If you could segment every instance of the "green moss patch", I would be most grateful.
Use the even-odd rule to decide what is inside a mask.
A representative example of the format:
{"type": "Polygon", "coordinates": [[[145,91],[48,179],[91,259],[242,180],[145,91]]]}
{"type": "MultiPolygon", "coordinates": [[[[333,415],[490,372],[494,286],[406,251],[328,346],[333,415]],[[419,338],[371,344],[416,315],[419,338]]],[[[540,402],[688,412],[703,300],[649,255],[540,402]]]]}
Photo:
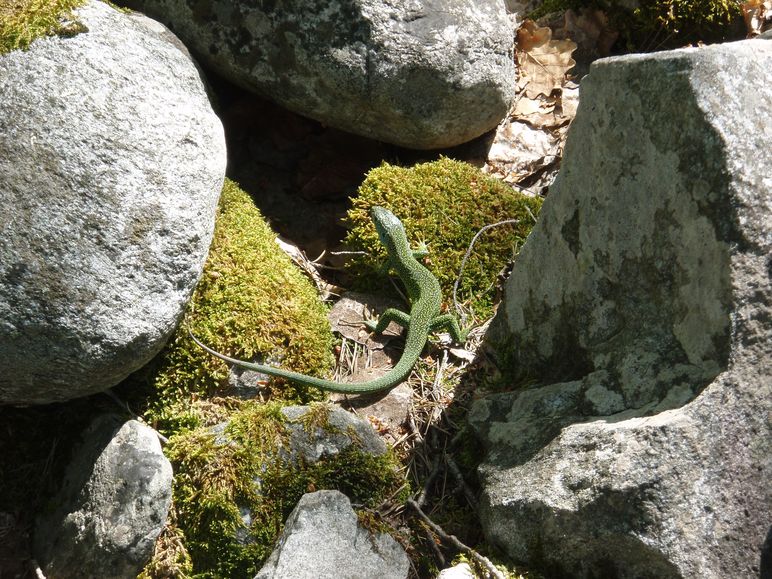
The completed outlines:
{"type": "Polygon", "coordinates": [[[185,538],[185,544],[193,562],[193,571],[196,577],[246,577],[255,575],[272,550],[287,517],[304,493],[325,489],[339,489],[355,502],[371,508],[398,492],[403,482],[397,463],[390,453],[380,456],[373,456],[362,451],[356,443],[336,455],[326,457],[311,465],[289,456],[286,451],[289,437],[286,420],[277,403],[265,404],[250,403],[232,417],[223,434],[202,428],[172,437],[166,451],[175,468],[174,497],[179,527],[185,538]]]}
{"type": "Polygon", "coordinates": [[[82,27],[73,23],[73,9],[84,4],[86,0],[5,0],[0,3],[0,54],[20,49],[26,49],[36,38],[60,34],[67,35],[82,31],[82,27]]]}
{"type": "Polygon", "coordinates": [[[685,42],[714,41],[727,38],[732,23],[742,19],[740,3],[735,0],[645,0],[633,13],[643,32],[661,30],[678,41],[673,45],[678,46],[685,42]]]}
{"type": "Polygon", "coordinates": [[[478,317],[487,317],[492,313],[497,277],[521,246],[534,224],[534,217],[541,207],[541,199],[524,195],[469,164],[444,157],[436,161],[407,168],[386,164],[370,171],[354,199],[349,215],[352,226],[346,242],[354,248],[364,250],[366,254],[353,260],[351,266],[357,273],[359,288],[370,292],[376,287],[385,287],[382,265],[385,255],[367,211],[373,205],[385,206],[403,221],[413,248],[425,242],[429,251],[427,265],[440,282],[446,303],[451,299],[453,285],[458,275],[463,257],[474,235],[484,226],[506,219],[517,219],[518,223],[491,228],[480,236],[465,267],[458,294],[459,300],[470,306],[478,317]]]}
{"type": "Polygon", "coordinates": [[[629,3],[622,0],[547,0],[528,16],[533,19],[570,9],[577,11],[586,8],[601,10],[607,15],[611,29],[620,33],[624,50],[638,52],[680,47],[693,42],[715,42],[742,38],[744,34],[740,2],[733,0],[640,0],[636,9],[629,9],[629,3]]]}
{"type": "MultiPolygon", "coordinates": [[[[248,195],[232,182],[226,180],[220,201],[213,240],[202,278],[197,287],[184,322],[165,350],[152,380],[155,399],[146,417],[156,426],[167,433],[208,423],[203,416],[204,407],[195,405],[194,401],[228,392],[229,367],[194,344],[187,333],[186,325],[206,343],[215,349],[234,357],[248,360],[256,358],[310,375],[325,375],[332,366],[332,336],[324,305],[320,300],[314,287],[275,243],[276,235],[266,223],[248,195]]],[[[324,397],[320,391],[271,380],[269,395],[303,403],[324,397]]]]}

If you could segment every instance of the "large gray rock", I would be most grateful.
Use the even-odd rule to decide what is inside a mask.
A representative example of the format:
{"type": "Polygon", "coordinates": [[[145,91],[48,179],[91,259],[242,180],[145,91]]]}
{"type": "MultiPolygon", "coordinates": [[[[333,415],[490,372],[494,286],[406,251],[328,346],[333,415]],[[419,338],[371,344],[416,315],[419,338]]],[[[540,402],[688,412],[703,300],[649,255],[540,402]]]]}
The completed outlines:
{"type": "Polygon", "coordinates": [[[427,149],[456,145],[472,139],[495,127],[506,114],[514,92],[516,76],[513,58],[514,32],[501,0],[413,0],[405,3],[383,0],[317,1],[289,0],[282,2],[215,0],[123,0],[128,6],[139,9],[169,25],[210,67],[239,85],[268,97],[291,110],[346,131],[408,147],[427,149]]]}
{"type": "Polygon", "coordinates": [[[0,403],[42,403],[69,399],[109,388],[151,359],[169,338],[201,273],[212,234],[216,204],[223,180],[226,160],[223,130],[210,105],[197,69],[171,33],[162,26],[138,14],[128,15],[93,0],[75,12],[88,31],[71,38],[50,37],[36,40],[29,49],[0,56],[0,236],[0,403]]]}
{"type": "Polygon", "coordinates": [[[57,579],[134,579],[152,555],[155,542],[164,526],[171,502],[172,484],[172,467],[163,454],[157,435],[152,429],[134,420],[125,422],[113,415],[98,417],[84,433],[82,445],[75,451],[67,470],[63,486],[52,502],[56,509],[38,517],[34,534],[34,554],[45,575],[57,579]]]}
{"type": "Polygon", "coordinates": [[[337,490],[324,490],[304,495],[286,521],[284,530],[275,549],[254,579],[282,579],[290,577],[294,579],[406,579],[410,567],[408,557],[400,544],[387,533],[374,533],[360,525],[348,498],[337,490]]]}
{"type": "Polygon", "coordinates": [[[603,60],[595,63],[581,86],[581,104],[568,140],[561,172],[507,284],[505,301],[490,330],[491,343],[514,382],[528,376],[546,385],[482,398],[472,409],[469,420],[490,451],[480,470],[483,488],[481,513],[485,534],[511,557],[540,567],[554,577],[753,577],[772,572],[769,550],[762,550],[772,519],[772,247],[772,67],[772,41],[754,40],[723,45],[603,60]]]}

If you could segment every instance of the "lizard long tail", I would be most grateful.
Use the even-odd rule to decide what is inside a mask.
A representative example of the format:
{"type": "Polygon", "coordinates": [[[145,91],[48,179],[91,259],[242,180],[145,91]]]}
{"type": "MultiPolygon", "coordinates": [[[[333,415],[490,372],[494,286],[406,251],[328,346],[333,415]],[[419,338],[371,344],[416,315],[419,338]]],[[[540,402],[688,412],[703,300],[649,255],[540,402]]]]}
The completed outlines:
{"type": "MultiPolygon", "coordinates": [[[[283,378],[302,385],[314,387],[329,391],[352,394],[369,393],[390,388],[404,381],[409,375],[420,354],[423,344],[413,356],[406,353],[410,350],[406,347],[405,352],[398,362],[387,374],[371,381],[358,383],[340,383],[295,372],[271,366],[241,360],[227,356],[209,347],[196,337],[188,327],[188,333],[195,343],[212,355],[224,361],[237,366],[269,375],[283,378]]],[[[408,343],[411,335],[408,335],[408,343]]]]}

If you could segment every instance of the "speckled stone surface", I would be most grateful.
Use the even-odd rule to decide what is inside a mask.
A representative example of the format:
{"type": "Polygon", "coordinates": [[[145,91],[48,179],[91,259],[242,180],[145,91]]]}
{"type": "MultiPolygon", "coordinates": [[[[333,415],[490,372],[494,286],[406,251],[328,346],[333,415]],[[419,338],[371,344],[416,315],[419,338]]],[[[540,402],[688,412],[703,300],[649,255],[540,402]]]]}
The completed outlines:
{"type": "Polygon", "coordinates": [[[480,470],[482,482],[481,517],[486,536],[515,559],[539,566],[550,577],[757,577],[772,574],[769,527],[772,516],[772,298],[772,77],[772,41],[750,41],[596,61],[581,85],[580,106],[566,145],[562,168],[506,285],[506,296],[488,336],[514,383],[526,376],[540,385],[482,398],[471,409],[469,420],[489,450],[480,470]]]}
{"type": "Polygon", "coordinates": [[[198,71],[179,41],[163,26],[138,14],[125,14],[95,0],[76,10],[76,18],[89,30],[69,38],[50,37],[36,40],[27,51],[16,51],[0,56],[0,265],[0,403],[27,404],[66,400],[109,388],[146,363],[161,349],[177,322],[200,275],[212,235],[216,205],[224,178],[225,148],[222,126],[212,110],[198,71]]]}
{"type": "Polygon", "coordinates": [[[123,0],[126,4],[166,23],[211,68],[233,82],[269,98],[291,110],[339,129],[406,147],[424,149],[448,147],[468,141],[495,127],[507,112],[515,90],[514,30],[501,0],[411,0],[403,3],[380,0],[343,0],[264,2],[221,0],[123,0]]]}

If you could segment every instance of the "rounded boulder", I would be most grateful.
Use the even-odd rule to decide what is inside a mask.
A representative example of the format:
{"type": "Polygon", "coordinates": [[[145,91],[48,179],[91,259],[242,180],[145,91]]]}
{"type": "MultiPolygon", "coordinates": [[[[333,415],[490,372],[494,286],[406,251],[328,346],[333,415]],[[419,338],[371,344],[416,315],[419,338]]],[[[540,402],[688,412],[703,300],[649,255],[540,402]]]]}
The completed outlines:
{"type": "Polygon", "coordinates": [[[0,56],[0,275],[0,404],[37,404],[70,399],[107,389],[150,360],[163,346],[173,330],[201,274],[213,230],[216,203],[223,183],[226,159],[223,129],[210,104],[197,68],[177,39],[163,26],[139,14],[126,14],[101,2],[91,1],[74,12],[80,32],[72,37],[49,37],[36,40],[27,51],[15,51],[0,56]]]}

